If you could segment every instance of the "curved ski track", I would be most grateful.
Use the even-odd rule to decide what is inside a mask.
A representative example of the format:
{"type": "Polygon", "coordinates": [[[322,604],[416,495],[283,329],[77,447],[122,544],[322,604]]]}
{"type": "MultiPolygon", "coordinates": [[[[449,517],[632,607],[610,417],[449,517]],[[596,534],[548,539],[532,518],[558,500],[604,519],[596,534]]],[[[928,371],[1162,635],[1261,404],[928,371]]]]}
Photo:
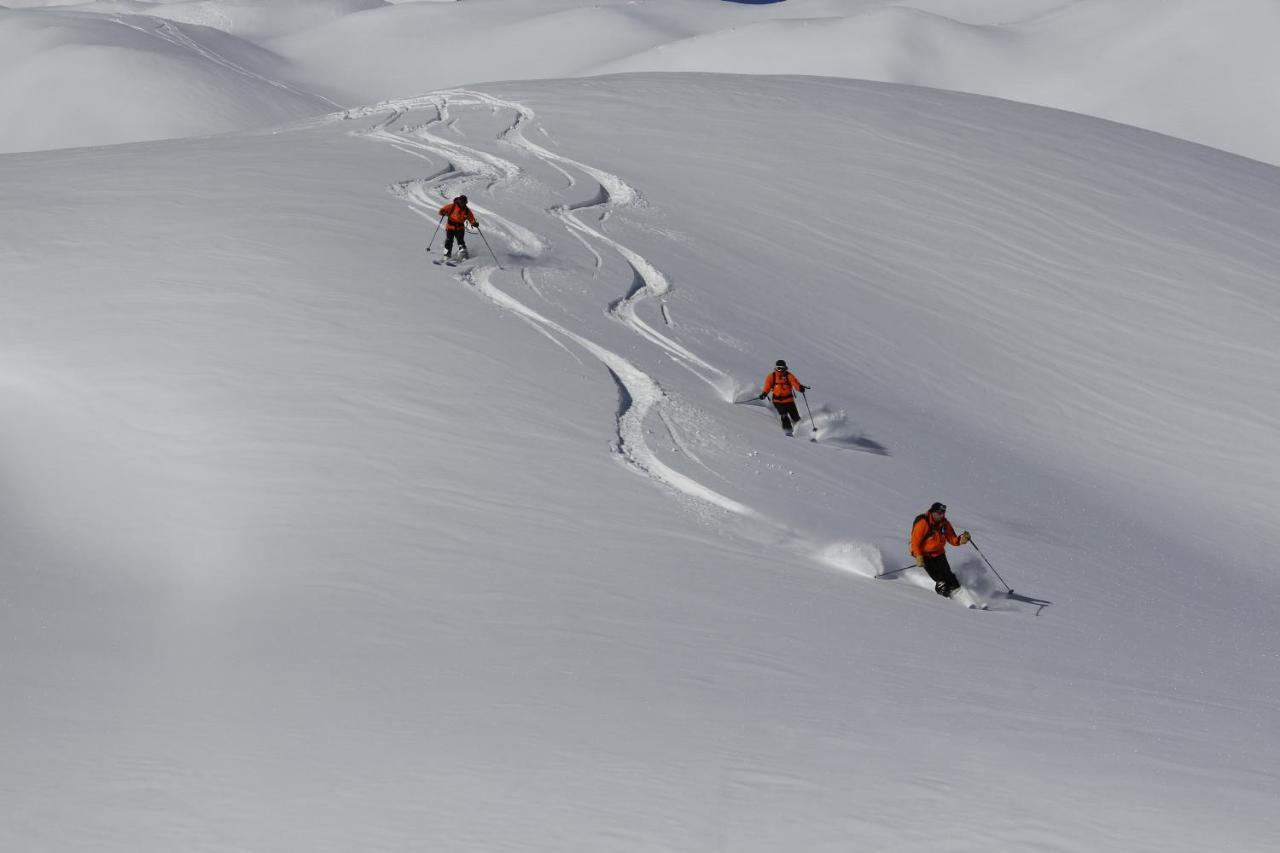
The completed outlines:
{"type": "MultiPolygon", "coordinates": [[[[481,181],[487,190],[534,181],[517,163],[436,133],[440,127],[462,137],[450,108],[481,108],[493,115],[509,110],[515,117],[497,138],[566,178],[566,188],[576,188],[582,175],[598,184],[598,191],[587,201],[545,209],[592,255],[597,276],[604,263],[600,248],[611,250],[623,260],[633,275],[625,293],[605,306],[605,313],[707,384],[726,402],[732,402],[734,379],[637,315],[638,304],[657,299],[664,324],[671,327],[670,314],[664,298],[673,289],[666,275],[640,253],[603,232],[602,225],[616,210],[645,204],[638,191],[619,176],[560,154],[528,139],[524,129],[532,125],[550,142],[546,129],[535,125],[535,112],[521,103],[461,88],[415,98],[385,102],[343,114],[340,118],[378,118],[370,128],[357,132],[423,159],[444,159],[446,165],[431,175],[394,184],[388,189],[430,222],[436,221],[438,205],[466,186],[481,181]],[[417,110],[431,110],[432,116],[414,126],[400,123],[417,110]],[[596,224],[588,224],[581,216],[589,210],[597,214],[596,224]]],[[[678,421],[671,399],[655,379],[626,358],[527,305],[493,283],[498,265],[479,262],[457,275],[487,301],[528,323],[576,359],[568,340],[602,363],[618,386],[619,401],[612,451],[629,469],[682,496],[716,511],[726,512],[758,522],[747,535],[754,539],[763,535],[777,543],[800,543],[804,538],[785,525],[665,464],[646,442],[646,419],[655,413],[682,454],[716,478],[725,479],[691,453],[675,428],[678,421]]],[[[839,541],[816,547],[810,541],[801,546],[812,560],[839,570],[872,577],[883,571],[883,558],[876,546],[856,541],[839,541]]],[[[506,239],[509,257],[536,260],[546,252],[550,240],[510,219],[472,203],[472,207],[485,215],[490,232],[506,239]]],[[[530,265],[519,266],[520,279],[533,292],[542,295],[533,284],[530,265]]],[[[906,582],[931,588],[931,583],[907,576],[906,582]]]]}
{"type": "MultiPolygon", "coordinates": [[[[533,120],[534,112],[520,103],[458,89],[420,98],[381,104],[347,114],[354,117],[387,114],[363,134],[411,154],[444,158],[448,165],[431,176],[397,183],[389,189],[428,220],[435,220],[437,207],[463,185],[481,181],[488,189],[526,179],[518,164],[433,132],[435,126],[452,126],[451,107],[476,107],[514,112],[514,122],[498,137],[562,174],[571,188],[577,184],[573,169],[592,178],[600,187],[593,200],[577,205],[552,207],[549,211],[592,253],[597,269],[603,265],[602,257],[592,244],[593,240],[619,253],[634,275],[627,293],[609,304],[607,314],[656,346],[727,399],[733,380],[682,345],[654,329],[636,314],[636,303],[670,293],[670,283],[658,269],[637,252],[579,220],[578,211],[599,208],[602,221],[617,207],[639,204],[640,194],[620,177],[557,154],[523,138],[522,127],[533,120]],[[435,116],[415,126],[395,127],[407,114],[416,109],[432,109],[435,116]]],[[[752,519],[763,518],[757,511],[668,466],[647,443],[645,423],[650,413],[657,413],[678,446],[685,446],[672,429],[671,419],[664,411],[670,398],[655,379],[627,359],[538,312],[492,283],[497,266],[480,263],[458,276],[490,302],[525,321],[567,351],[562,339],[573,342],[603,364],[620,389],[613,452],[632,470],[676,492],[717,509],[752,519]]],[[[536,258],[544,254],[548,240],[507,218],[472,203],[507,241],[515,257],[536,258]]],[[[521,280],[530,281],[529,267],[520,267],[521,280]]],[[[693,462],[703,465],[692,453],[685,453],[693,462]]]]}

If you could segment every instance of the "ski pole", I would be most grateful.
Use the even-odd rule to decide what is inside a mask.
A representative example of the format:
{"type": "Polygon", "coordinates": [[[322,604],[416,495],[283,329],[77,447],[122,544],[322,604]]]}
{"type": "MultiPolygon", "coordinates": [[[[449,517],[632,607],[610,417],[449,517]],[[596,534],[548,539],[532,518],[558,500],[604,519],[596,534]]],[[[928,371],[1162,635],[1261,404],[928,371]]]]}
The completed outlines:
{"type": "Polygon", "coordinates": [[[801,394],[805,402],[807,411],[809,418],[812,432],[813,440],[816,440],[817,430],[813,417],[811,409],[807,401],[807,396],[802,389],[801,394]]]}
{"type": "Polygon", "coordinates": [[[430,240],[426,250],[429,252],[434,241],[434,237],[438,234],[440,227],[443,222],[445,217],[441,215],[436,228],[430,240]]]}
{"type": "Polygon", "coordinates": [[[969,543],[972,545],[995,575],[1006,588],[1008,594],[1012,594],[1013,591],[998,573],[990,562],[985,556],[971,537],[969,543]]]}
{"type": "Polygon", "coordinates": [[[884,578],[906,571],[912,568],[918,568],[917,564],[914,563],[904,567],[879,574],[874,577],[876,578],[884,578]]]}
{"type": "Polygon", "coordinates": [[[474,227],[482,238],[494,259],[497,265],[499,270],[503,269],[495,254],[478,224],[474,227]]]}

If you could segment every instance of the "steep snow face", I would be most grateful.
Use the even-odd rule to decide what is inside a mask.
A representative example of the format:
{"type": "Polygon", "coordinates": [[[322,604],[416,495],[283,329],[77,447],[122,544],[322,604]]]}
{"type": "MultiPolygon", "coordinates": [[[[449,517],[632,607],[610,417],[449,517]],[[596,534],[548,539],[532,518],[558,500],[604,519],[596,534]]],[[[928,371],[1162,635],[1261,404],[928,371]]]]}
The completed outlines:
{"type": "Polygon", "coordinates": [[[1280,545],[1275,509],[1280,174],[1271,167],[1106,122],[989,99],[841,80],[640,75],[440,91],[266,134],[2,158],[0,350],[0,547],[5,619],[2,790],[17,820],[0,824],[0,848],[60,850],[289,849],[928,849],[1257,850],[1275,838],[1278,689],[1275,570],[1257,559],[1280,545]],[[938,598],[914,569],[885,582],[870,575],[903,566],[910,518],[940,498],[1017,593],[1011,598],[971,547],[952,560],[984,614],[938,598]],[[773,411],[750,399],[779,356],[808,384],[819,441],[783,437],[773,411]],[[485,230],[468,238],[476,259],[454,269],[427,262],[439,204],[465,191],[485,230]]]}
{"type": "Polygon", "coordinates": [[[107,16],[48,10],[36,12],[11,11],[0,14],[0,101],[11,115],[0,130],[0,153],[192,136],[261,127],[331,110],[335,103],[280,82],[287,63],[267,51],[215,29],[173,23],[149,16],[107,16]]]}

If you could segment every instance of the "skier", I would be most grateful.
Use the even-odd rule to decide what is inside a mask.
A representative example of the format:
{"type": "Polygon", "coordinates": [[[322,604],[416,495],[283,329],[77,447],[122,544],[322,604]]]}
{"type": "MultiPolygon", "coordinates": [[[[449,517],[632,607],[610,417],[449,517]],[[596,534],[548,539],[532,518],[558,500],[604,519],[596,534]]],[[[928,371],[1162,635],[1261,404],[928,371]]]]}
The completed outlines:
{"type": "Polygon", "coordinates": [[[795,392],[805,392],[809,387],[802,384],[795,375],[789,372],[785,360],[780,359],[775,362],[775,370],[766,377],[762,393],[758,399],[766,399],[772,392],[772,403],[780,415],[782,428],[788,435],[792,435],[793,425],[800,423],[801,417],[795,404],[795,392]]]}
{"type": "Polygon", "coordinates": [[[968,531],[964,531],[958,537],[946,516],[947,507],[939,502],[934,502],[926,513],[917,516],[913,523],[911,538],[911,553],[916,559],[916,564],[924,569],[934,581],[937,594],[950,598],[952,593],[961,586],[950,567],[945,554],[945,545],[961,546],[969,542],[971,537],[968,531]]]}
{"type": "Polygon", "coordinates": [[[468,222],[474,227],[478,227],[478,223],[474,215],[468,206],[468,199],[464,194],[454,198],[452,202],[441,207],[438,212],[441,217],[447,217],[445,247],[445,259],[451,259],[453,244],[457,241],[463,261],[470,256],[465,243],[465,227],[468,222]]]}

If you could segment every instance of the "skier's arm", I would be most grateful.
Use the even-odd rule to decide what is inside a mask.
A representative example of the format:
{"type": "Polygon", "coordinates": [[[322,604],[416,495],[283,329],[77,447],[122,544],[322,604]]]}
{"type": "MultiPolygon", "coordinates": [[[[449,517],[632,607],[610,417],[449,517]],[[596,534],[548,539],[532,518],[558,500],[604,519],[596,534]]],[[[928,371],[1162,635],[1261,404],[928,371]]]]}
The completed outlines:
{"type": "Polygon", "coordinates": [[[765,399],[774,387],[774,376],[771,372],[766,379],[759,399],[765,399]]]}
{"type": "Polygon", "coordinates": [[[957,535],[949,520],[945,520],[944,523],[944,532],[947,542],[953,546],[958,546],[964,544],[957,535]]]}

